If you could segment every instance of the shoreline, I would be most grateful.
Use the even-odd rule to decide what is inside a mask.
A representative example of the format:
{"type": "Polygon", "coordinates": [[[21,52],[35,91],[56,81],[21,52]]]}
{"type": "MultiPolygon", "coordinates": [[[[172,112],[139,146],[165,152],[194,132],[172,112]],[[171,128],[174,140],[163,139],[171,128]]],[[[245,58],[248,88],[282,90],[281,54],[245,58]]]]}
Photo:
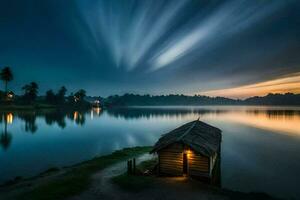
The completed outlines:
{"type": "Polygon", "coordinates": [[[0,185],[0,199],[9,200],[27,200],[41,199],[41,198],[49,200],[56,199],[65,199],[74,195],[79,194],[89,187],[90,183],[90,178],[92,174],[109,166],[127,159],[141,155],[150,151],[151,147],[147,146],[139,147],[125,148],[121,150],[117,150],[110,154],[101,156],[69,166],[61,167],[58,171],[55,167],[53,171],[48,169],[34,176],[27,178],[18,178],[7,184],[0,185]],[[61,190],[57,191],[58,187],[61,190]]]}
{"type": "MultiPolygon", "coordinates": [[[[0,195],[1,199],[6,200],[14,199],[19,200],[27,200],[41,199],[41,197],[46,200],[55,199],[62,200],[80,194],[88,189],[91,185],[91,176],[97,172],[101,171],[113,165],[134,157],[150,152],[151,147],[147,146],[145,147],[135,147],[118,150],[108,155],[100,156],[90,160],[81,162],[77,164],[60,168],[51,168],[44,171],[35,176],[28,178],[21,179],[23,178],[16,179],[4,185],[0,185],[0,195]]],[[[211,192],[215,194],[233,197],[233,198],[258,199],[278,199],[264,193],[256,192],[246,193],[212,186],[198,182],[199,186],[205,186],[205,192],[211,192]]],[[[158,177],[157,177],[154,181],[164,180],[158,177]]],[[[143,179],[143,177],[139,177],[139,179],[143,179]]]]}
{"type": "Polygon", "coordinates": [[[53,105],[39,104],[37,105],[0,105],[0,110],[3,111],[16,111],[29,110],[33,110],[50,109],[57,109],[58,107],[53,105]]]}
{"type": "Polygon", "coordinates": [[[41,104],[35,104],[33,105],[0,105],[0,111],[8,112],[27,111],[39,111],[43,110],[60,111],[85,111],[89,110],[93,108],[92,106],[85,106],[81,107],[65,105],[59,105],[41,104]]]}

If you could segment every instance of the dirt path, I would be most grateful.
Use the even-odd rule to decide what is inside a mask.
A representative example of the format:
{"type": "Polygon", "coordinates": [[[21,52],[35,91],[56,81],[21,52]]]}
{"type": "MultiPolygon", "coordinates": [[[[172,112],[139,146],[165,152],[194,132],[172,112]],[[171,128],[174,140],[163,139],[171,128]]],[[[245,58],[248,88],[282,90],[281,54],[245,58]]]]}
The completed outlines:
{"type": "MultiPolygon", "coordinates": [[[[126,161],[123,161],[99,171],[91,176],[92,182],[89,189],[78,195],[67,199],[68,200],[100,200],[130,200],[134,199],[141,200],[180,200],[184,199],[193,200],[226,200],[230,199],[237,200],[243,199],[244,200],[275,200],[262,194],[248,194],[230,191],[211,186],[212,185],[205,184],[186,177],[153,177],[152,183],[147,188],[143,188],[141,191],[131,192],[120,189],[118,186],[113,184],[111,180],[114,177],[126,172],[127,165],[126,161]]],[[[0,199],[14,200],[16,195],[24,192],[29,191],[33,188],[50,180],[58,179],[60,175],[64,175],[65,169],[57,173],[49,174],[26,180],[18,184],[8,187],[0,188],[0,199]]],[[[153,155],[145,154],[136,158],[136,163],[138,164],[146,160],[150,160],[153,155]]],[[[46,191],[44,195],[47,195],[46,191]]]]}
{"type": "MultiPolygon", "coordinates": [[[[127,196],[125,192],[119,189],[118,187],[111,183],[111,178],[117,176],[126,172],[127,168],[127,161],[125,161],[111,166],[105,169],[100,171],[92,176],[92,186],[86,191],[77,196],[67,199],[70,200],[93,200],[106,199],[113,200],[124,199],[121,197],[127,196]]],[[[146,160],[152,159],[150,158],[153,157],[149,154],[145,154],[141,156],[139,156],[136,160],[136,164],[138,164],[146,160]]]]}
{"type": "MultiPolygon", "coordinates": [[[[107,200],[123,200],[130,199],[153,200],[168,199],[172,200],[181,199],[193,199],[197,200],[201,199],[206,200],[212,199],[219,200],[224,200],[229,199],[215,192],[215,191],[206,187],[201,189],[196,181],[196,185],[191,181],[186,178],[182,177],[178,178],[158,178],[157,183],[152,187],[143,191],[135,193],[123,191],[111,182],[111,179],[116,176],[122,174],[127,171],[126,170],[127,165],[126,161],[119,163],[100,171],[92,176],[92,186],[86,191],[77,196],[72,197],[67,200],[107,200]]],[[[151,159],[152,156],[148,154],[145,154],[137,158],[137,165],[143,161],[151,159]]]]}
{"type": "MultiPolygon", "coordinates": [[[[265,196],[261,197],[239,193],[224,190],[184,177],[156,177],[152,185],[143,190],[138,192],[130,192],[122,190],[118,186],[113,184],[110,180],[114,177],[124,173],[127,169],[127,162],[123,161],[99,171],[92,176],[92,183],[89,189],[79,195],[66,199],[69,200],[129,200],[135,199],[140,200],[180,200],[184,199],[193,200],[238,200],[242,199],[253,200],[263,200],[270,199],[265,196]]],[[[145,154],[136,158],[137,165],[143,161],[151,159],[153,157],[149,154],[145,154]]],[[[6,199],[15,199],[13,198],[3,198],[6,199]]],[[[31,184],[27,182],[22,184],[31,184]]],[[[41,181],[46,181],[42,179],[41,181]]]]}

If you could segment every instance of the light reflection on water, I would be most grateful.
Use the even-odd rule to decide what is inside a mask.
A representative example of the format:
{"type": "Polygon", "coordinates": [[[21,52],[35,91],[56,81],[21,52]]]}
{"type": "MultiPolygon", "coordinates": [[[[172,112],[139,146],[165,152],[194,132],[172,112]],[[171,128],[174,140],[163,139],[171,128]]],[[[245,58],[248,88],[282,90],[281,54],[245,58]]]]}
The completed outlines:
{"type": "Polygon", "coordinates": [[[281,197],[292,197],[297,198],[300,194],[297,188],[297,184],[300,177],[299,173],[300,163],[300,107],[265,107],[223,106],[219,107],[206,106],[204,107],[140,107],[105,110],[96,109],[86,112],[53,112],[47,111],[27,112],[6,112],[0,113],[0,182],[18,176],[32,176],[50,167],[70,165],[100,155],[106,154],[121,148],[140,145],[153,145],[161,135],[187,122],[198,118],[219,128],[223,131],[221,158],[222,158],[221,169],[222,174],[221,178],[223,187],[240,191],[252,192],[264,192],[281,197]]]}

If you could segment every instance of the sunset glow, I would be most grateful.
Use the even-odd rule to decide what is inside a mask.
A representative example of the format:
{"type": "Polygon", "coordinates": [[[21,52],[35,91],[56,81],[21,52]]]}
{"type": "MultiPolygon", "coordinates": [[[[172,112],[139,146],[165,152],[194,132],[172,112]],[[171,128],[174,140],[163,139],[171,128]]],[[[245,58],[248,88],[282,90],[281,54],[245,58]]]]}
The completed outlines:
{"type": "Polygon", "coordinates": [[[258,83],[254,84],[247,85],[239,87],[232,88],[226,89],[213,90],[205,92],[200,93],[201,95],[216,96],[228,97],[235,98],[245,98],[253,96],[263,96],[268,94],[269,93],[285,93],[289,92],[294,93],[300,93],[300,73],[296,73],[286,77],[277,79],[258,83]]]}

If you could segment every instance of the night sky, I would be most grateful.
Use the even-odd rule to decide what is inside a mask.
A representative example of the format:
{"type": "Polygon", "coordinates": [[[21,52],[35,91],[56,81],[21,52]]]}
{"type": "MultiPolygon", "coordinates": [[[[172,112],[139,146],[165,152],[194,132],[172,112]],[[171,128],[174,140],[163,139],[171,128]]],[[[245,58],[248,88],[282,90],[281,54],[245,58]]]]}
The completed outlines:
{"type": "Polygon", "coordinates": [[[71,91],[81,88],[86,89],[89,95],[101,95],[122,94],[126,92],[160,94],[174,93],[219,95],[241,98],[257,94],[262,95],[269,92],[300,92],[300,0],[250,0],[246,1],[186,0],[76,0],[0,0],[0,67],[11,66],[16,78],[8,87],[20,94],[20,88],[27,82],[36,81],[40,86],[41,94],[50,89],[56,90],[63,84],[71,91]]]}

